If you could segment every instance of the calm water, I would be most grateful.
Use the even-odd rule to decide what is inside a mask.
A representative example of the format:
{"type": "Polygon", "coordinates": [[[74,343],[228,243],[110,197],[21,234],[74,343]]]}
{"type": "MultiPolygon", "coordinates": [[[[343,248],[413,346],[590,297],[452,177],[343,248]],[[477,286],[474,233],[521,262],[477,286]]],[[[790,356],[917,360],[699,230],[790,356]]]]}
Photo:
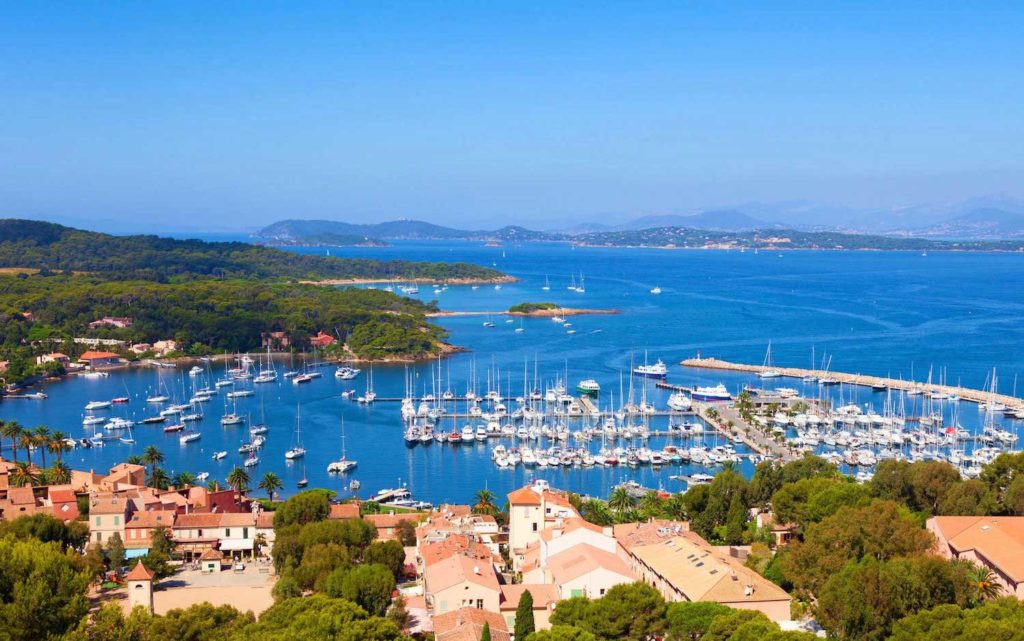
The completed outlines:
{"type": "MultiPolygon", "coordinates": [[[[528,245],[487,248],[478,244],[404,243],[392,247],[343,250],[344,255],[422,260],[462,260],[495,267],[523,279],[500,289],[452,287],[440,294],[421,285],[420,299],[437,299],[445,310],[499,311],[522,301],[553,301],[567,306],[622,309],[622,315],[572,317],[575,335],[547,319],[526,319],[520,334],[499,315],[492,318],[497,327],[486,329],[480,316],[437,319],[451,331],[451,341],[470,350],[444,362],[443,381],[458,393],[464,392],[474,363],[479,394],[485,391],[488,372],[500,372],[503,390],[522,395],[524,358],[532,379],[536,359],[542,384],[567,375],[571,387],[582,378],[595,378],[602,384],[602,406],[619,395],[619,374],[629,370],[631,359],[660,358],[670,365],[669,382],[688,384],[725,382],[733,391],[753,379],[742,375],[684,369],[674,363],[697,353],[761,363],[769,338],[777,365],[810,366],[813,346],[819,365],[824,353],[834,370],[924,379],[931,367],[936,383],[944,367],[947,382],[982,388],[992,367],[998,368],[1001,391],[1012,392],[1024,349],[1024,257],[1000,254],[930,254],[867,252],[736,252],[593,249],[574,249],[561,245],[528,245]],[[572,274],[578,280],[583,272],[586,294],[566,290],[572,274]],[[648,293],[654,285],[663,288],[660,297],[648,293]],[[540,290],[547,276],[552,290],[540,290]]],[[[340,382],[325,368],[323,378],[298,387],[281,378],[276,385],[256,386],[257,396],[238,400],[238,411],[258,420],[263,406],[271,432],[253,477],[270,470],[281,474],[290,493],[305,469],[312,485],[342,490],[348,479],[327,476],[325,466],[339,456],[341,416],[345,420],[348,455],[360,464],[348,477],[362,481],[362,496],[403,482],[420,499],[465,501],[485,485],[500,495],[534,477],[545,477],[555,486],[600,495],[629,477],[651,487],[682,488],[668,476],[693,471],[683,468],[497,469],[489,459],[493,444],[404,446],[397,402],[365,407],[339,399],[342,389],[366,390],[365,374],[353,382],[340,382]],[[301,405],[303,439],[309,451],[304,462],[286,464],[283,453],[293,444],[296,407],[301,405]]],[[[143,400],[161,378],[172,393],[192,384],[182,371],[146,369],[115,374],[106,379],[63,382],[48,386],[46,402],[13,400],[0,404],[0,418],[60,429],[79,438],[92,434],[80,424],[86,402],[129,394],[131,404],[105,412],[137,419],[155,412],[143,400]]],[[[246,427],[220,427],[224,395],[206,405],[201,441],[180,447],[177,435],[164,435],[161,426],[137,426],[133,446],[114,441],[101,448],[79,449],[65,457],[75,467],[103,469],[155,442],[165,451],[168,471],[208,472],[220,480],[242,459],[236,448],[249,437],[246,427]],[[228,449],[228,458],[212,463],[212,452],[228,449]]],[[[406,367],[374,367],[374,388],[381,397],[401,397],[404,391],[406,367]]],[[[418,392],[429,391],[433,363],[410,368],[418,392]]],[[[882,394],[846,389],[845,398],[881,407],[882,394]]],[[[959,419],[967,429],[978,423],[976,405],[963,404],[959,419]]],[[[662,408],[668,395],[650,388],[649,399],[662,408]]],[[[781,379],[777,385],[800,387],[799,381],[781,379]]]]}

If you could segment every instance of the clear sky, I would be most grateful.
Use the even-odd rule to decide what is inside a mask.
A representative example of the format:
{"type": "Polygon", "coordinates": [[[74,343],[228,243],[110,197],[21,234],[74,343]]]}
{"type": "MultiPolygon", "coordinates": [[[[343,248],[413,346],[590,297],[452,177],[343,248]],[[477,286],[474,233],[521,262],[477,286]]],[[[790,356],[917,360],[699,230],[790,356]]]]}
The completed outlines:
{"type": "Polygon", "coordinates": [[[0,5],[0,215],[169,227],[249,227],[287,217],[329,218],[356,222],[409,217],[467,226],[504,220],[533,224],[692,211],[695,207],[801,198],[865,208],[938,201],[995,193],[1024,196],[1024,3],[957,2],[512,2],[367,2],[5,2],[0,5]]]}

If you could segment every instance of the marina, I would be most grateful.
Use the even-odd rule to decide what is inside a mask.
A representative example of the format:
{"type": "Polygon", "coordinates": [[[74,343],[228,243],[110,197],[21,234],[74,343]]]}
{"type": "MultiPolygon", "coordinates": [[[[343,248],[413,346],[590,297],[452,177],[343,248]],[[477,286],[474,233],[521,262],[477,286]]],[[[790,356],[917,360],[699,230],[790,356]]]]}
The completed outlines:
{"type": "Polygon", "coordinates": [[[0,403],[0,418],[62,431],[77,444],[63,459],[77,469],[106,469],[154,444],[162,450],[168,475],[188,471],[222,483],[233,467],[245,465],[254,482],[268,470],[282,477],[286,497],[303,482],[350,496],[354,485],[363,499],[383,488],[407,487],[418,501],[465,501],[483,486],[501,494],[540,477],[555,486],[602,497],[624,482],[674,492],[720,469],[716,456],[749,476],[758,460],[793,458],[808,450],[828,455],[851,473],[870,472],[871,456],[941,457],[970,472],[976,450],[984,457],[1019,446],[998,439],[1020,434],[1021,421],[998,411],[989,416],[975,404],[916,394],[910,379],[925,385],[927,370],[948,371],[949,387],[982,390],[995,366],[1001,394],[1012,394],[1024,336],[1014,323],[1024,303],[1006,295],[1006,285],[1020,281],[1015,256],[954,253],[923,257],[903,253],[809,252],[786,255],[571,248],[525,245],[497,250],[465,243],[451,245],[411,242],[383,248],[352,248],[351,255],[419,260],[456,259],[496,266],[520,279],[494,288],[452,285],[438,293],[425,286],[408,295],[438,302],[440,308],[484,312],[532,300],[550,300],[563,306],[621,310],[621,314],[573,316],[570,328],[551,318],[528,318],[484,328],[480,315],[432,318],[450,333],[450,341],[468,350],[443,359],[439,385],[437,361],[305,367],[298,353],[292,362],[273,359],[271,374],[264,354],[250,353],[249,378],[232,376],[239,354],[196,365],[121,368],[96,376],[78,376],[26,390],[46,396],[30,402],[9,397],[0,403]],[[431,439],[409,446],[401,410],[405,400],[445,410],[432,418],[431,439]],[[775,378],[759,378],[760,365],[722,369],[677,365],[687,354],[715,355],[700,364],[762,362],[770,336],[775,378]],[[487,436],[487,415],[506,405],[497,430],[507,429],[521,397],[533,403],[534,419],[514,419],[512,435],[487,436]],[[536,463],[498,466],[493,452],[500,444],[506,451],[529,448],[536,463]],[[747,387],[765,410],[743,420],[735,401],[747,387]],[[781,365],[809,361],[813,349],[832,355],[833,367],[798,370],[781,365]],[[570,404],[528,399],[534,390],[543,394],[560,379],[570,404]],[[927,286],[935,295],[910,311],[904,303],[908,290],[927,286]],[[285,452],[295,446],[296,409],[301,413],[302,458],[286,459],[285,452]],[[848,301],[865,297],[871,291],[870,312],[850,317],[848,301]],[[771,402],[802,408],[783,419],[765,411],[771,402]],[[622,412],[632,380],[634,403],[649,405],[642,414],[622,412]],[[625,457],[617,466],[597,463],[604,447],[625,457]],[[963,306],[988,310],[983,324],[961,312],[963,306]],[[629,265],[635,273],[658,273],[657,283],[622,275],[629,265]],[[585,294],[565,289],[580,272],[585,273],[585,294]],[[134,422],[130,432],[104,428],[114,418],[134,422]],[[257,452],[238,452],[257,436],[265,437],[257,452]],[[655,377],[630,376],[642,365],[654,367],[655,377]],[[294,385],[291,379],[311,371],[324,374],[294,385]],[[91,401],[111,402],[111,407],[85,412],[91,401]],[[943,429],[958,424],[958,439],[946,438],[943,429]],[[610,415],[615,420],[615,433],[601,429],[610,415]],[[843,370],[877,374],[848,379],[843,370]],[[202,436],[181,444],[186,429],[202,436]],[[856,405],[860,413],[840,414],[837,409],[856,405]],[[221,418],[232,413],[239,421],[222,425],[221,418]],[[340,460],[359,463],[328,468],[340,460]],[[810,314],[814,323],[793,322],[810,314]],[[473,438],[461,439],[468,424],[473,438]]]}

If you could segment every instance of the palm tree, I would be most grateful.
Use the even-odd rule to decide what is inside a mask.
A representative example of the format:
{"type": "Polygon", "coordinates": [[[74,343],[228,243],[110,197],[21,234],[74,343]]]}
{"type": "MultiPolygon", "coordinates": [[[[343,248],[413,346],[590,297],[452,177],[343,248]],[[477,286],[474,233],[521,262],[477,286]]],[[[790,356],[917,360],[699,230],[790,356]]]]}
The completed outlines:
{"type": "Polygon", "coordinates": [[[31,463],[22,461],[16,463],[16,467],[9,472],[9,482],[12,486],[21,487],[27,485],[36,485],[39,481],[39,475],[37,469],[31,466],[31,463]]]}
{"type": "Polygon", "coordinates": [[[241,495],[247,488],[250,478],[247,472],[243,468],[236,466],[227,476],[226,480],[229,485],[234,488],[237,493],[241,495]]]}
{"type": "Polygon", "coordinates": [[[142,461],[151,468],[150,470],[152,475],[158,464],[163,462],[165,458],[162,452],[154,445],[150,445],[145,448],[142,457],[142,461]]]}
{"type": "Polygon", "coordinates": [[[616,521],[605,503],[596,499],[591,499],[584,502],[580,511],[584,519],[593,524],[603,526],[611,525],[616,521]]]}
{"type": "Polygon", "coordinates": [[[47,472],[49,483],[54,484],[65,484],[70,482],[71,478],[71,469],[61,461],[56,461],[47,472]]]}
{"type": "Polygon", "coordinates": [[[635,500],[625,487],[621,486],[614,489],[609,498],[608,505],[613,509],[620,512],[633,508],[635,504],[635,500]]]}
{"type": "Polygon", "coordinates": [[[491,514],[498,509],[494,503],[495,497],[494,493],[487,489],[481,489],[475,493],[476,503],[473,508],[474,512],[482,514],[491,514]]]}
{"type": "Polygon", "coordinates": [[[0,436],[10,439],[11,445],[11,449],[14,461],[17,462],[19,445],[22,428],[16,421],[4,421],[0,423],[0,436]]]}
{"type": "Polygon", "coordinates": [[[195,482],[196,478],[195,474],[187,471],[183,471],[175,475],[171,480],[171,484],[178,488],[187,487],[193,485],[195,482]]]}
{"type": "Polygon", "coordinates": [[[967,571],[967,576],[974,591],[974,597],[980,602],[988,601],[999,597],[1003,591],[1002,585],[998,581],[996,574],[990,568],[980,565],[973,564],[967,571]]]}
{"type": "Polygon", "coordinates": [[[39,450],[42,458],[42,466],[46,468],[46,459],[45,455],[49,447],[51,436],[49,428],[44,425],[38,425],[31,432],[31,436],[33,441],[33,445],[39,450]]]}
{"type": "Polygon", "coordinates": [[[51,433],[49,442],[47,445],[47,449],[56,456],[58,461],[62,461],[63,452],[69,451],[70,447],[65,440],[69,437],[63,432],[58,430],[51,433]]]}
{"type": "Polygon", "coordinates": [[[266,491],[270,500],[273,501],[276,492],[283,488],[283,484],[279,476],[272,472],[268,472],[263,475],[257,487],[266,491]]]}
{"type": "Polygon", "coordinates": [[[29,463],[32,461],[32,449],[35,445],[35,437],[32,430],[22,428],[19,433],[18,439],[20,447],[24,450],[29,463]]]}
{"type": "Polygon", "coordinates": [[[167,489],[170,483],[170,479],[165,471],[161,468],[155,467],[150,475],[149,486],[159,489],[167,489]]]}
{"type": "Polygon", "coordinates": [[[125,460],[126,463],[133,465],[146,465],[141,455],[129,455],[125,460]]]}

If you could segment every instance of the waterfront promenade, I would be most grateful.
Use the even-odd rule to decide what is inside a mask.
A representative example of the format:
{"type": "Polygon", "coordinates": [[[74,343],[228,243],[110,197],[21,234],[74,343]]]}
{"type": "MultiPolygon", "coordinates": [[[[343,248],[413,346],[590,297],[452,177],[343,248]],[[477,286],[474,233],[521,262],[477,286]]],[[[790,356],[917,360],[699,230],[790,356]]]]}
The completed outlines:
{"type": "Polygon", "coordinates": [[[738,363],[712,358],[689,358],[679,363],[685,367],[755,373],[771,370],[779,372],[783,377],[798,378],[813,376],[819,379],[828,378],[844,384],[870,387],[883,385],[892,390],[903,391],[937,392],[958,396],[961,400],[978,403],[999,403],[1015,409],[1024,409],[1024,400],[1010,395],[956,386],[933,384],[867,375],[798,368],[789,368],[738,363]]]}

